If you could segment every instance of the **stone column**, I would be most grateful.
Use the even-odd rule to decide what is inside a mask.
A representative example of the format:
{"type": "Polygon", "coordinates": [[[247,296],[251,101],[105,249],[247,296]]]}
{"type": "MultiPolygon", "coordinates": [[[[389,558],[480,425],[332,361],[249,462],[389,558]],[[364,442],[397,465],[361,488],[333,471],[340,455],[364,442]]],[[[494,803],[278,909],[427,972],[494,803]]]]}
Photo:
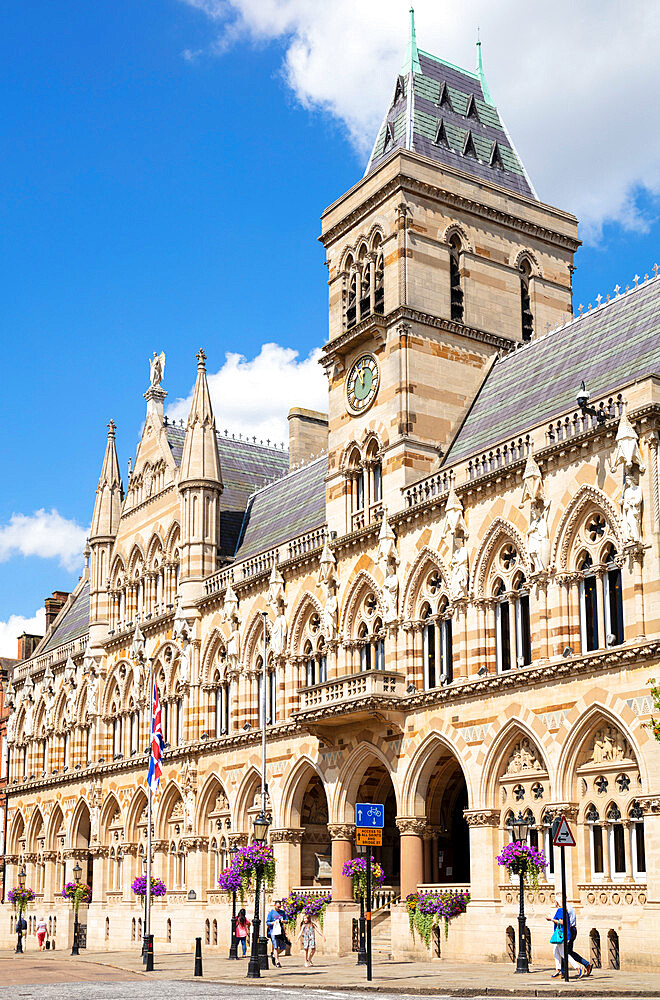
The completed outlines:
{"type": "Polygon", "coordinates": [[[304,828],[283,828],[270,830],[270,842],[273,847],[276,865],[275,885],[273,894],[275,898],[285,898],[293,888],[301,885],[301,846],[304,835],[304,828]]]}
{"type": "Polygon", "coordinates": [[[401,868],[401,898],[405,899],[408,894],[416,892],[418,885],[424,881],[424,870],[423,837],[427,824],[426,818],[419,817],[401,817],[396,819],[396,824],[400,832],[401,868]]]}
{"type": "Polygon", "coordinates": [[[423,837],[424,856],[423,879],[423,883],[433,883],[435,880],[433,870],[433,853],[432,848],[433,844],[434,834],[431,828],[427,827],[424,832],[423,837]]]}
{"type": "Polygon", "coordinates": [[[332,843],[331,847],[332,857],[332,891],[333,901],[349,901],[353,899],[352,880],[342,874],[342,868],[345,862],[350,861],[352,857],[353,843],[356,828],[351,824],[329,824],[328,829],[332,843]]]}
{"type": "Polygon", "coordinates": [[[499,899],[498,880],[498,867],[495,859],[500,847],[500,809],[469,809],[464,811],[464,817],[468,825],[470,845],[470,889],[471,897],[474,902],[491,902],[499,899]]]}
{"type": "Polygon", "coordinates": [[[609,824],[607,820],[603,820],[598,823],[602,828],[603,846],[603,865],[604,881],[611,882],[611,868],[609,842],[609,824]]]}
{"type": "Polygon", "coordinates": [[[627,819],[623,819],[622,824],[624,831],[625,872],[625,882],[634,882],[632,868],[632,853],[631,834],[633,823],[627,819]]]}

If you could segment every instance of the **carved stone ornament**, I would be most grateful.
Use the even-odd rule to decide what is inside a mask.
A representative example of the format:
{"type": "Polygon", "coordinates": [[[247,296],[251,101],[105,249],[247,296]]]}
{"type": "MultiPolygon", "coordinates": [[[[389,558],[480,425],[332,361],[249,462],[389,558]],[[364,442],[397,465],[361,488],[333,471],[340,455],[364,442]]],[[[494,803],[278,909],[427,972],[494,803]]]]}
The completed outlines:
{"type": "Polygon", "coordinates": [[[328,543],[328,539],[326,538],[321,556],[319,567],[318,586],[332,582],[336,582],[336,559],[334,554],[330,548],[328,543]]]}
{"type": "Polygon", "coordinates": [[[469,827],[499,827],[501,811],[497,809],[467,809],[463,811],[464,819],[469,827]]]}
{"type": "Polygon", "coordinates": [[[159,388],[164,377],[165,365],[165,354],[162,350],[159,356],[154,351],[151,359],[149,359],[150,373],[150,387],[159,388]]]}
{"type": "Polygon", "coordinates": [[[328,831],[332,840],[337,840],[352,841],[355,834],[355,826],[352,824],[328,824],[328,831]]]}
{"type": "Polygon", "coordinates": [[[638,436],[627,415],[627,404],[624,402],[616,437],[616,445],[611,464],[612,471],[622,464],[625,470],[636,465],[642,474],[645,470],[639,447],[638,436]]]}
{"type": "Polygon", "coordinates": [[[272,606],[276,608],[284,601],[284,579],[280,571],[276,562],[274,561],[269,579],[269,592],[268,603],[272,606]]]}
{"type": "Polygon", "coordinates": [[[412,835],[423,836],[427,826],[427,822],[426,818],[408,817],[400,817],[396,819],[397,827],[402,835],[412,835]]]}
{"type": "Polygon", "coordinates": [[[589,764],[598,764],[616,761],[633,760],[633,754],[628,742],[615,727],[609,726],[597,730],[592,739],[591,747],[587,752],[588,756],[584,763],[589,764]]]}
{"type": "Polygon", "coordinates": [[[269,831],[269,838],[272,843],[286,843],[294,845],[300,845],[304,837],[305,833],[304,829],[286,828],[274,829],[269,831]]]}
{"type": "Polygon", "coordinates": [[[531,742],[528,737],[522,737],[514,746],[509,758],[505,772],[506,775],[515,775],[530,771],[541,771],[545,770],[544,766],[540,763],[538,752],[531,742]]]}
{"type": "Polygon", "coordinates": [[[660,795],[650,795],[652,796],[638,797],[636,801],[641,809],[645,813],[656,814],[660,814],[660,795]]]}
{"type": "Polygon", "coordinates": [[[230,581],[227,586],[224,599],[223,611],[224,615],[224,620],[230,622],[234,616],[238,614],[238,599],[230,581]]]}
{"type": "Polygon", "coordinates": [[[544,491],[542,473],[540,468],[534,458],[532,452],[528,455],[523,475],[523,491],[521,504],[523,504],[527,501],[534,502],[544,497],[544,491]]]}

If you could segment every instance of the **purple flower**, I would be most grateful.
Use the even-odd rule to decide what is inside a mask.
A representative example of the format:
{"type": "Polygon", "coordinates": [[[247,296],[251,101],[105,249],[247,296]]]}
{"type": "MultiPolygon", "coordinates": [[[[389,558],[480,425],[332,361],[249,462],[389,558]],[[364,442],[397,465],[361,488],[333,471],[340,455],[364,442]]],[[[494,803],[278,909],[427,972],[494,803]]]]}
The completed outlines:
{"type": "MultiPolygon", "coordinates": [[[[131,887],[134,894],[140,896],[146,896],[147,880],[146,875],[142,875],[135,878],[131,887]]],[[[152,876],[151,879],[151,896],[156,897],[161,897],[166,894],[167,889],[163,881],[152,876]]]]}

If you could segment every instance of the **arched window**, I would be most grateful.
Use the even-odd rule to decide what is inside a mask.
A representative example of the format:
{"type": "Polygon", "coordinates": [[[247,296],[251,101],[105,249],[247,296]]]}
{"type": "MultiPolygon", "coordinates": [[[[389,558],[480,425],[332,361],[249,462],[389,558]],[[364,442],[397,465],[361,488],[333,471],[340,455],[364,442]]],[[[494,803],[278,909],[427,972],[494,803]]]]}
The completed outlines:
{"type": "Polygon", "coordinates": [[[531,664],[531,641],[529,595],[525,588],[525,577],[521,574],[517,579],[514,585],[516,591],[515,606],[516,632],[516,661],[519,668],[531,664]]]}
{"type": "MultiPolygon", "coordinates": [[[[519,572],[513,579],[512,590],[508,591],[503,579],[496,580],[494,595],[496,601],[495,610],[496,654],[498,672],[504,672],[516,667],[520,668],[531,663],[531,645],[529,596],[525,588],[525,576],[519,572]]],[[[511,544],[507,544],[499,556],[503,568],[510,569],[518,562],[518,553],[511,544]]]]}
{"type": "Polygon", "coordinates": [[[521,305],[521,317],[522,341],[531,341],[533,334],[533,317],[531,309],[530,293],[529,284],[532,271],[529,261],[524,257],[519,264],[520,293],[521,305]]]}
{"type": "Polygon", "coordinates": [[[375,264],[374,291],[374,313],[384,314],[384,257],[382,248],[380,245],[380,238],[377,236],[374,241],[375,264]]]}
{"type": "Polygon", "coordinates": [[[139,728],[138,723],[139,719],[137,711],[133,710],[130,716],[130,753],[132,757],[137,753],[138,747],[138,738],[139,728]]]}
{"type": "Polygon", "coordinates": [[[273,725],[277,722],[277,670],[273,667],[268,674],[268,691],[269,713],[268,724],[273,725]]]}
{"type": "Polygon", "coordinates": [[[614,802],[607,811],[608,826],[608,844],[610,855],[610,870],[613,876],[624,876],[626,871],[626,854],[625,831],[622,822],[622,813],[614,802]]]}
{"type": "Polygon", "coordinates": [[[460,254],[462,250],[461,240],[455,233],[449,240],[450,286],[451,319],[459,322],[463,322],[464,312],[464,296],[461,282],[460,265],[460,254]]]}
{"type": "Polygon", "coordinates": [[[600,821],[599,812],[593,804],[588,807],[585,816],[585,822],[589,825],[590,834],[591,856],[591,871],[593,879],[602,879],[604,875],[603,827],[600,821]]]}
{"type": "Polygon", "coordinates": [[[363,319],[371,313],[371,262],[369,257],[362,251],[359,263],[360,270],[359,274],[360,278],[360,320],[363,319]]]}
{"type": "Polygon", "coordinates": [[[607,568],[603,578],[603,590],[606,642],[607,646],[620,645],[624,640],[621,569],[616,562],[617,551],[611,544],[607,550],[603,560],[607,568]]]}
{"type": "Polygon", "coordinates": [[[597,582],[593,566],[593,560],[590,554],[586,553],[579,563],[579,569],[583,575],[579,582],[581,642],[583,653],[597,649],[599,645],[599,630],[597,596],[597,582]]]}
{"type": "Polygon", "coordinates": [[[646,881],[646,864],[645,847],[644,824],[644,813],[638,802],[634,802],[629,813],[629,818],[631,822],[631,851],[632,869],[634,878],[642,881],[646,881]]]}
{"type": "Polygon", "coordinates": [[[353,264],[352,258],[349,258],[347,265],[348,270],[347,285],[346,314],[346,325],[349,329],[355,325],[357,320],[358,275],[353,264]]]}
{"type": "Polygon", "coordinates": [[[425,604],[422,610],[422,618],[425,623],[422,630],[423,672],[423,677],[424,689],[428,690],[436,686],[436,628],[431,615],[431,609],[429,604],[425,604]]]}
{"type": "Polygon", "coordinates": [[[511,646],[510,623],[510,610],[508,597],[504,583],[500,579],[495,589],[495,598],[497,602],[495,606],[495,624],[497,669],[500,673],[511,669],[511,646]]]}

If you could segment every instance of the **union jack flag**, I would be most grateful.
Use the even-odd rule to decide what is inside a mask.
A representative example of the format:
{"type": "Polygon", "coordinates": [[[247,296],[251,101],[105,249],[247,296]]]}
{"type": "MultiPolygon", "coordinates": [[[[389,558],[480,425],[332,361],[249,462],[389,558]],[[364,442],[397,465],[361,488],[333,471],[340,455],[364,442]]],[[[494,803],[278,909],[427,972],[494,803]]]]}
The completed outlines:
{"type": "Polygon", "coordinates": [[[153,716],[151,736],[151,752],[148,773],[148,784],[154,794],[157,790],[162,773],[162,757],[164,749],[164,739],[163,735],[159,694],[156,682],[154,680],[153,689],[153,716]]]}

